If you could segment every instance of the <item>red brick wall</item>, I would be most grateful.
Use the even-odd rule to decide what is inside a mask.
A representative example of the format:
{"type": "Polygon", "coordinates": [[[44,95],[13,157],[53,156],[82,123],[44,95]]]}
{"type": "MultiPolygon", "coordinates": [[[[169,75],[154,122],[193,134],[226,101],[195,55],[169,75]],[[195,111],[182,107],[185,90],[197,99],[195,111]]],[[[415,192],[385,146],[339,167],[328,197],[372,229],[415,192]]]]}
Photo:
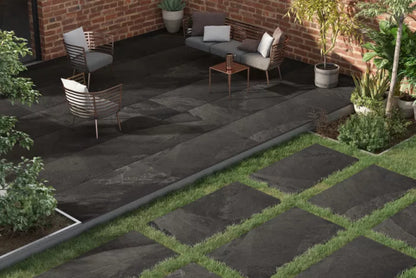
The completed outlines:
{"type": "MultiPolygon", "coordinates": [[[[286,32],[290,38],[287,56],[291,58],[312,64],[322,61],[317,43],[319,39],[319,32],[316,24],[305,23],[304,26],[294,22],[292,18],[284,17],[290,6],[290,0],[189,0],[186,12],[190,13],[195,10],[206,11],[225,11],[230,18],[261,26],[267,29],[271,32],[278,26],[286,32]]],[[[339,42],[331,55],[330,54],[329,60],[340,65],[343,72],[355,72],[365,70],[367,66],[362,62],[361,49],[358,45],[347,45],[343,40],[343,38],[339,38],[339,42]]]]}
{"type": "Polygon", "coordinates": [[[160,0],[38,0],[39,25],[42,54],[43,60],[47,60],[66,55],[62,40],[62,34],[83,25],[84,30],[91,31],[105,32],[114,35],[114,40],[119,40],[146,33],[163,28],[163,24],[160,9],[156,7],[160,0]]]}

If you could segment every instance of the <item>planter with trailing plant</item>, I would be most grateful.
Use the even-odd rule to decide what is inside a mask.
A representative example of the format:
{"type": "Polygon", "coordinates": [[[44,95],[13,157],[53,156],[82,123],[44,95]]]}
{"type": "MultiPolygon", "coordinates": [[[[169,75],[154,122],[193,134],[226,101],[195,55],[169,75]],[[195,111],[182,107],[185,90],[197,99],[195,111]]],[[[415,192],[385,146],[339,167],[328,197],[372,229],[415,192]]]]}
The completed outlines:
{"type": "Polygon", "coordinates": [[[295,20],[301,23],[304,21],[317,22],[320,37],[319,42],[320,51],[323,58],[323,62],[315,65],[315,86],[322,88],[329,88],[336,87],[338,83],[339,67],[337,64],[327,62],[327,56],[335,47],[338,37],[342,35],[350,39],[358,38],[358,29],[354,18],[347,13],[345,8],[344,1],[340,0],[329,1],[325,0],[292,0],[290,8],[287,14],[288,16],[293,15],[295,16],[295,20]]]}
{"type": "Polygon", "coordinates": [[[386,92],[389,88],[389,77],[388,72],[383,70],[379,70],[374,74],[370,74],[368,71],[363,74],[360,79],[354,76],[353,77],[355,87],[351,95],[351,101],[357,114],[365,114],[379,110],[384,109],[386,97],[386,92]]]}
{"type": "Polygon", "coordinates": [[[162,1],[158,6],[162,11],[162,15],[164,23],[166,28],[169,33],[175,33],[179,31],[181,26],[184,13],[183,10],[184,9],[186,4],[181,0],[162,0],[162,1]]]}

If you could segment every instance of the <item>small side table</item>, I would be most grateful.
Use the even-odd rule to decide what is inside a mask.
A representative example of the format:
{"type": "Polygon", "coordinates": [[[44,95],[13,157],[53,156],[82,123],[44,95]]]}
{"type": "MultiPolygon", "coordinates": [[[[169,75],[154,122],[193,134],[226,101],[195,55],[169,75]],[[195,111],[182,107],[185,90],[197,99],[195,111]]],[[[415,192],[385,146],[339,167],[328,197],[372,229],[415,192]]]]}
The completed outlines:
{"type": "Polygon", "coordinates": [[[231,70],[227,70],[226,67],[226,62],[222,62],[222,63],[209,67],[209,89],[211,93],[211,72],[212,70],[227,74],[228,78],[228,85],[229,97],[231,97],[231,76],[236,73],[246,70],[247,70],[247,88],[249,88],[249,81],[250,69],[248,66],[240,64],[236,62],[234,62],[233,61],[231,70]]]}

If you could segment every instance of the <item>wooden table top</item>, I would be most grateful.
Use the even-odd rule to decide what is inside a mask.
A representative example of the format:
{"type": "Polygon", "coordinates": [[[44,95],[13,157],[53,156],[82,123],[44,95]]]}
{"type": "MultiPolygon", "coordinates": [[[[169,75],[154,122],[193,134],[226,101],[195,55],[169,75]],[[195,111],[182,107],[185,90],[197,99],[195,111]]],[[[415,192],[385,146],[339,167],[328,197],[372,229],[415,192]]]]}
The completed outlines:
{"type": "Polygon", "coordinates": [[[245,65],[243,65],[233,61],[231,70],[228,71],[226,68],[226,62],[223,62],[221,63],[210,67],[210,69],[227,74],[232,74],[240,72],[249,69],[249,67],[245,65]]]}

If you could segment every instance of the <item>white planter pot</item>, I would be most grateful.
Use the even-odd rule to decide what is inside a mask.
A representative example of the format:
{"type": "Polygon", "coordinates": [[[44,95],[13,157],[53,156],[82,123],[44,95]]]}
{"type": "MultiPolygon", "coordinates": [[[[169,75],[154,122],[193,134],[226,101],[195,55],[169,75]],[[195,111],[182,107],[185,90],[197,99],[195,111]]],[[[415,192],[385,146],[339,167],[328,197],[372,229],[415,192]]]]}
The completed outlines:
{"type": "Polygon", "coordinates": [[[416,121],[416,102],[413,102],[412,106],[413,106],[414,117],[416,121]]]}
{"type": "Polygon", "coordinates": [[[337,86],[338,84],[339,70],[339,66],[336,64],[331,63],[327,63],[327,69],[323,69],[323,64],[316,64],[315,67],[315,86],[319,87],[320,88],[332,88],[337,86]]]}
{"type": "Polygon", "coordinates": [[[398,105],[400,109],[402,116],[406,118],[410,118],[413,117],[414,113],[413,101],[406,101],[399,99],[398,100],[398,105]]]}
{"type": "Polygon", "coordinates": [[[179,31],[181,26],[184,12],[183,10],[177,11],[168,11],[162,10],[162,15],[164,22],[166,28],[169,33],[175,33],[179,31]]]}

